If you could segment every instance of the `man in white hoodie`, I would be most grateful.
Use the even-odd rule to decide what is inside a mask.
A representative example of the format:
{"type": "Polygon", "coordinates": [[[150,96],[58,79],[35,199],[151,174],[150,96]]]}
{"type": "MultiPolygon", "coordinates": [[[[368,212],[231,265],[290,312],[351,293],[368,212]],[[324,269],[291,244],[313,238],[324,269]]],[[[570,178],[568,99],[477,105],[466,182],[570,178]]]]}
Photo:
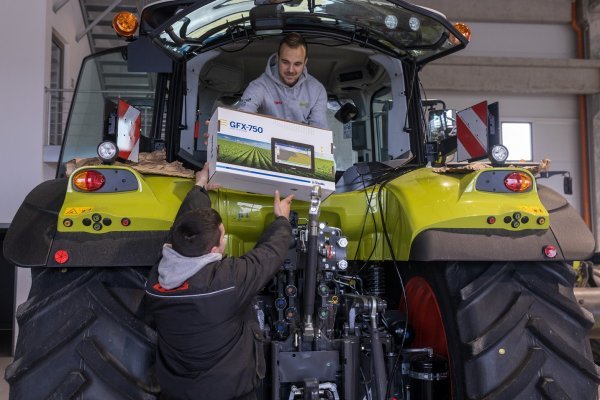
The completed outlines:
{"type": "Polygon", "coordinates": [[[172,229],[171,243],[164,246],[162,260],[151,270],[146,287],[146,298],[157,329],[157,357],[156,373],[161,389],[161,400],[255,400],[255,387],[265,375],[265,361],[263,351],[263,335],[252,307],[253,300],[257,292],[268,283],[281,267],[292,240],[292,230],[288,218],[293,195],[281,200],[276,191],[273,211],[276,218],[265,231],[254,248],[240,257],[225,257],[225,230],[219,214],[212,208],[206,189],[210,189],[207,166],[196,175],[196,184],[183,201],[172,229]]]}
{"type": "Polygon", "coordinates": [[[284,37],[280,43],[278,51],[269,58],[265,71],[260,77],[251,82],[240,99],[239,111],[256,112],[279,118],[298,122],[321,128],[328,129],[327,118],[327,94],[323,85],[316,79],[308,73],[306,66],[308,59],[308,49],[305,41],[299,33],[290,33],[284,37]]]}

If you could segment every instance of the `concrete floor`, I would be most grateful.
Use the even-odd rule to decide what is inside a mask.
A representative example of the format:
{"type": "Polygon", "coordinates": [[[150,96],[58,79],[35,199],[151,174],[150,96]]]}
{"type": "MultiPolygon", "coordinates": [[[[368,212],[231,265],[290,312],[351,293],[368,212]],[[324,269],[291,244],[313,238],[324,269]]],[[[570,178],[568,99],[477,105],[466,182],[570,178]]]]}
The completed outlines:
{"type": "Polygon", "coordinates": [[[12,352],[12,330],[0,330],[0,374],[1,372],[0,381],[0,400],[8,400],[9,396],[9,387],[8,383],[4,379],[4,375],[6,367],[13,361],[12,352]]]}
{"type": "Polygon", "coordinates": [[[13,357],[7,357],[4,356],[0,357],[0,370],[2,374],[0,378],[0,400],[7,400],[9,397],[9,387],[8,383],[4,380],[4,372],[7,366],[13,361],[13,357]]]}

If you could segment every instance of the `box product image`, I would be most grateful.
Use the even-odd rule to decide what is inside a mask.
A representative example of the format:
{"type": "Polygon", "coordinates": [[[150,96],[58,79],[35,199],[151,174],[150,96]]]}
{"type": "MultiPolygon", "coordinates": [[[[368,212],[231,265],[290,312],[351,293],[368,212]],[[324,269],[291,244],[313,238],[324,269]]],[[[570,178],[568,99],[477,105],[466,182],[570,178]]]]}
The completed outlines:
{"type": "Polygon", "coordinates": [[[311,188],[315,185],[321,186],[323,200],[335,190],[335,170],[332,149],[332,131],[261,115],[222,108],[217,108],[209,122],[208,158],[211,174],[211,179],[231,189],[271,195],[277,189],[283,195],[294,194],[297,200],[309,200],[311,188]]]}

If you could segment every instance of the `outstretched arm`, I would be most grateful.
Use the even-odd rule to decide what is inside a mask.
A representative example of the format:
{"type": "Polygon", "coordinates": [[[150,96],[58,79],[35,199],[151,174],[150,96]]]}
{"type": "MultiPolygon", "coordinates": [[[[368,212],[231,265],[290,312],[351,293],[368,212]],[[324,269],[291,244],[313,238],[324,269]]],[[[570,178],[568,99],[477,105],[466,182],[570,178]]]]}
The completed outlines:
{"type": "Polygon", "coordinates": [[[289,220],[290,211],[291,205],[294,195],[288,195],[285,199],[281,200],[280,198],[280,194],[278,190],[276,190],[274,200],[274,213],[276,217],[282,216],[289,220]]]}
{"type": "Polygon", "coordinates": [[[236,283],[239,289],[240,301],[243,303],[248,302],[272,277],[279,269],[283,263],[287,255],[288,250],[292,242],[292,231],[291,226],[288,220],[290,211],[290,207],[293,199],[293,194],[281,200],[278,191],[275,191],[274,210],[276,218],[274,222],[265,230],[254,248],[238,259],[234,270],[236,283]]]}
{"type": "Polygon", "coordinates": [[[200,208],[208,208],[212,206],[207,191],[220,187],[218,184],[208,184],[209,176],[208,163],[205,164],[202,170],[196,172],[195,178],[196,180],[194,187],[190,191],[185,198],[182,203],[177,214],[176,218],[189,211],[200,208]]]}

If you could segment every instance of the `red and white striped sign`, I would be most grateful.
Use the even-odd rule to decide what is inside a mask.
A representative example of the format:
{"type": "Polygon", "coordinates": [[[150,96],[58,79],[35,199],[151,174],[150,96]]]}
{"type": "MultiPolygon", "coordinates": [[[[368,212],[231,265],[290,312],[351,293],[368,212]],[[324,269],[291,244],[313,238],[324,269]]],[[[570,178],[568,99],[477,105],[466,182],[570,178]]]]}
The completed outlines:
{"type": "Polygon", "coordinates": [[[118,156],[123,159],[138,162],[139,150],[139,145],[141,118],[140,111],[123,100],[119,99],[118,110],[117,138],[118,156]]]}
{"type": "Polygon", "coordinates": [[[488,103],[485,101],[457,113],[457,161],[462,161],[487,157],[488,141],[487,133],[488,131],[488,103]]]}

